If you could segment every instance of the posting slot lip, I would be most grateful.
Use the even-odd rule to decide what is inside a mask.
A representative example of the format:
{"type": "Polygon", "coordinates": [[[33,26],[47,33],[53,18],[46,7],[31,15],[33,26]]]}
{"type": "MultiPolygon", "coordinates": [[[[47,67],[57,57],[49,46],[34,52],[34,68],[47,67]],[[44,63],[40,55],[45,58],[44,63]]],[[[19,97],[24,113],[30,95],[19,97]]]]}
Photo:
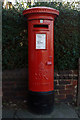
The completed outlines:
{"type": "Polygon", "coordinates": [[[33,27],[36,28],[41,28],[48,29],[49,27],[49,25],[45,24],[34,24],[33,27]]]}
{"type": "Polygon", "coordinates": [[[49,31],[50,29],[50,24],[43,24],[45,23],[41,24],[38,23],[34,24],[33,25],[33,30],[36,31],[34,30],[41,31],[49,31]]]}

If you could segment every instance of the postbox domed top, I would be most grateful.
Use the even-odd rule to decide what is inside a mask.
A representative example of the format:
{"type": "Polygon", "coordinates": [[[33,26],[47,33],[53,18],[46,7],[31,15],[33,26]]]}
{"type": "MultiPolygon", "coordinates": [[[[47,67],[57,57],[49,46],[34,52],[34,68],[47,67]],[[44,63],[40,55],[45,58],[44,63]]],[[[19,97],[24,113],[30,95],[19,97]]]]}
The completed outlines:
{"type": "Polygon", "coordinates": [[[34,8],[30,8],[28,9],[23,11],[23,15],[26,15],[39,13],[47,13],[55,15],[59,15],[59,11],[55,9],[48,7],[32,7],[34,8]]]}

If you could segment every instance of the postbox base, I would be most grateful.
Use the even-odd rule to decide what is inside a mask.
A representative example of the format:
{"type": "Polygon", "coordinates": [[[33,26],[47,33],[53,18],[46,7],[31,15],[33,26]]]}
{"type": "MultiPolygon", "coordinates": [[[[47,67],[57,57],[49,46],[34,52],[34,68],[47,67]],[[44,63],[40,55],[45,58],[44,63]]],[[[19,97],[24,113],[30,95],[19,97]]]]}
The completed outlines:
{"type": "Polygon", "coordinates": [[[29,91],[28,96],[28,108],[30,112],[37,114],[49,114],[53,111],[54,99],[54,91],[44,92],[35,92],[29,91]]]}

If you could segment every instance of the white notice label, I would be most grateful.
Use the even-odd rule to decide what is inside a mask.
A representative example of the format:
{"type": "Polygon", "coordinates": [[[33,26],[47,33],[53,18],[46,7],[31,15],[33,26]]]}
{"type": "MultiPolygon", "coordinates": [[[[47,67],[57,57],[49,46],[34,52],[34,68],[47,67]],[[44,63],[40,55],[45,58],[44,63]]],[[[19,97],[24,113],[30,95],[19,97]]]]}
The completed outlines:
{"type": "Polygon", "coordinates": [[[36,49],[46,49],[46,34],[36,34],[36,49]]]}

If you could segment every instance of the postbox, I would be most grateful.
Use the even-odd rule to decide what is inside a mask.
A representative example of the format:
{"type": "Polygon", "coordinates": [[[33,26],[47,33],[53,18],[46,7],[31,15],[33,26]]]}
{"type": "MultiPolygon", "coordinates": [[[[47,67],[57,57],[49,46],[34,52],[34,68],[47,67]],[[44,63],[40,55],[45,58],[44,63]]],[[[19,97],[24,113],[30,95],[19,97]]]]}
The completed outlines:
{"type": "Polygon", "coordinates": [[[55,9],[46,7],[35,7],[23,11],[23,16],[24,14],[27,19],[28,25],[28,62],[29,68],[28,66],[29,76],[28,84],[29,96],[29,108],[30,106],[32,110],[37,112],[38,113],[49,113],[52,111],[54,102],[54,19],[59,15],[59,11],[55,9]]]}

